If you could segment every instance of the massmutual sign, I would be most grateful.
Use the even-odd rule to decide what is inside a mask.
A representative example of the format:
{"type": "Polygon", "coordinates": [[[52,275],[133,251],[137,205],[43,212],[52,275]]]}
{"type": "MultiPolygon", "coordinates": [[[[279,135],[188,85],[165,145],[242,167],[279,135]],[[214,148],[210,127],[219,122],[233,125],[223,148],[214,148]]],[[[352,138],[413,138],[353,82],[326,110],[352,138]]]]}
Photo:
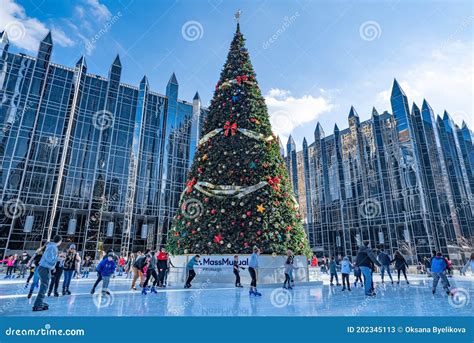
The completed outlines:
{"type": "MultiPolygon", "coordinates": [[[[199,266],[202,267],[233,267],[234,256],[202,256],[199,262],[199,266]]],[[[245,256],[246,257],[239,257],[239,266],[246,267],[247,267],[249,262],[249,258],[245,256]]]]}

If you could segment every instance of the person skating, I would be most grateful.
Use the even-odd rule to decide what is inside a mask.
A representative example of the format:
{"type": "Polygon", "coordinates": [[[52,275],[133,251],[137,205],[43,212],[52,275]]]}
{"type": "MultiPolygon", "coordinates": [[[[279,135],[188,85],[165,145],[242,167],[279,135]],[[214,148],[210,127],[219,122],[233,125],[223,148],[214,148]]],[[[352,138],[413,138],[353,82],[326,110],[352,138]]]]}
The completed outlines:
{"type": "Polygon", "coordinates": [[[340,284],[338,280],[337,268],[337,264],[335,260],[334,256],[331,256],[331,259],[329,263],[330,279],[330,285],[333,286],[333,278],[335,278],[337,287],[338,286],[340,286],[340,284]]]}
{"type": "Polygon", "coordinates": [[[33,279],[27,298],[31,298],[35,288],[38,287],[39,282],[39,278],[38,269],[40,261],[44,253],[46,246],[47,245],[43,245],[35,251],[35,253],[28,263],[30,268],[33,268],[31,269],[30,270],[30,274],[26,282],[25,288],[27,288],[31,277],[33,277],[33,279]],[[34,274],[31,274],[32,270],[34,274]]]}
{"type": "Polygon", "coordinates": [[[126,264],[125,258],[121,255],[119,259],[118,260],[118,276],[122,276],[125,268],[125,262],[126,264]]]}
{"type": "Polygon", "coordinates": [[[165,284],[165,277],[168,266],[168,254],[165,249],[165,248],[161,247],[157,257],[158,277],[158,287],[166,287],[165,284]]]}
{"type": "Polygon", "coordinates": [[[102,276],[102,293],[104,293],[108,295],[110,295],[109,288],[109,284],[111,275],[114,273],[116,267],[116,263],[114,259],[114,255],[113,253],[109,253],[98,265],[96,269],[98,273],[102,276]]]}
{"type": "Polygon", "coordinates": [[[396,250],[394,255],[394,259],[390,262],[395,264],[395,269],[397,270],[398,274],[398,280],[397,282],[399,285],[400,281],[400,274],[403,273],[405,279],[407,284],[409,284],[406,273],[406,269],[408,265],[405,259],[400,252],[401,251],[396,250]]]}
{"type": "Polygon", "coordinates": [[[19,260],[19,277],[24,278],[26,273],[28,263],[30,259],[30,256],[25,250],[22,254],[21,258],[19,260]]]}
{"type": "Polygon", "coordinates": [[[82,278],[88,278],[89,276],[90,270],[92,266],[92,260],[90,256],[88,254],[83,261],[82,272],[82,278]]]}
{"type": "Polygon", "coordinates": [[[258,247],[254,247],[253,252],[250,258],[249,265],[249,273],[251,277],[251,282],[250,286],[249,295],[261,296],[262,294],[257,291],[257,282],[258,260],[258,255],[260,254],[260,250],[258,247]]]}
{"type": "MultiPolygon", "coordinates": [[[[102,280],[102,277],[100,273],[98,271],[97,273],[97,278],[90,292],[92,294],[96,293],[95,292],[95,290],[98,285],[102,280]]],[[[108,254],[111,253],[113,254],[113,250],[111,249],[109,249],[102,257],[100,262],[105,259],[107,259],[108,254]]]]}
{"type": "Polygon", "coordinates": [[[240,276],[240,269],[245,270],[245,268],[239,265],[239,259],[238,255],[234,255],[233,266],[233,272],[235,276],[235,287],[242,288],[240,276]]]}
{"type": "Polygon", "coordinates": [[[192,286],[191,283],[194,278],[196,274],[194,270],[194,268],[195,264],[199,262],[200,256],[201,255],[196,255],[186,264],[187,277],[184,288],[189,288],[192,286]]]}
{"type": "Polygon", "coordinates": [[[154,280],[151,289],[150,288],[151,293],[157,293],[156,288],[155,288],[158,282],[157,265],[157,259],[154,252],[150,250],[149,254],[149,258],[148,267],[146,274],[146,278],[142,289],[142,294],[145,295],[147,294],[147,286],[150,280],[152,276],[154,280]]]}
{"type": "Polygon", "coordinates": [[[38,272],[40,280],[40,286],[39,291],[34,303],[33,307],[33,311],[41,311],[48,310],[48,305],[43,301],[47,291],[50,279],[50,274],[51,270],[55,267],[58,256],[58,247],[62,242],[62,236],[57,235],[53,238],[53,242],[48,243],[43,255],[39,263],[38,272]]]}
{"type": "Polygon", "coordinates": [[[392,284],[393,284],[393,280],[390,269],[391,260],[388,254],[384,252],[385,251],[381,248],[377,258],[381,265],[381,279],[383,284],[384,282],[384,275],[385,271],[386,271],[390,279],[392,284]]]}
{"type": "Polygon", "coordinates": [[[135,255],[134,253],[130,253],[127,258],[125,266],[126,279],[127,279],[131,278],[132,274],[132,270],[133,264],[135,261],[135,255]]]}
{"type": "Polygon", "coordinates": [[[365,240],[357,253],[355,265],[360,268],[361,272],[364,276],[364,280],[365,296],[373,296],[376,294],[372,290],[372,267],[374,264],[380,267],[380,263],[378,262],[376,257],[369,245],[371,243],[367,240],[365,240]]]}
{"type": "Polygon", "coordinates": [[[62,292],[63,295],[71,295],[70,289],[70,284],[74,273],[76,269],[76,264],[78,259],[78,255],[75,244],[70,244],[70,245],[67,251],[63,269],[64,279],[63,281],[62,292]]]}
{"type": "Polygon", "coordinates": [[[150,259],[148,256],[144,255],[139,255],[141,256],[138,256],[134,263],[132,267],[133,276],[131,288],[132,290],[136,290],[136,282],[139,277],[140,279],[140,287],[143,287],[144,279],[144,269],[147,265],[148,264],[150,259]]]}
{"type": "Polygon", "coordinates": [[[287,257],[284,266],[285,280],[283,286],[283,288],[290,289],[292,289],[291,280],[292,280],[291,275],[292,271],[294,267],[294,257],[292,252],[289,248],[287,251],[287,257]]]}
{"type": "Polygon", "coordinates": [[[15,262],[15,260],[14,255],[10,255],[7,259],[7,269],[6,274],[4,278],[6,279],[13,278],[13,273],[15,262]]]}
{"type": "Polygon", "coordinates": [[[352,268],[352,265],[348,257],[349,256],[345,256],[342,261],[341,264],[342,286],[343,285],[342,291],[344,291],[347,286],[348,291],[351,291],[349,277],[350,272],[352,268]]]}
{"type": "Polygon", "coordinates": [[[52,278],[51,279],[48,292],[48,297],[50,296],[53,291],[54,291],[54,296],[59,298],[59,294],[58,289],[60,280],[63,273],[64,262],[66,257],[66,253],[67,252],[63,251],[59,253],[58,259],[54,268],[51,273],[52,278]]]}
{"type": "Polygon", "coordinates": [[[168,276],[170,272],[170,268],[172,267],[175,268],[175,267],[172,262],[170,257],[168,256],[166,272],[165,273],[164,285],[165,287],[169,285],[168,280],[168,276]]]}
{"type": "Polygon", "coordinates": [[[446,275],[446,271],[448,266],[445,259],[442,255],[441,252],[437,252],[436,257],[432,259],[431,264],[431,271],[433,278],[432,294],[435,294],[438,283],[440,278],[444,289],[448,295],[452,295],[452,294],[449,288],[449,283],[446,275]]]}
{"type": "Polygon", "coordinates": [[[357,286],[357,282],[360,282],[361,286],[363,287],[362,273],[359,266],[354,266],[354,270],[353,271],[355,279],[354,285],[355,289],[357,286]]]}

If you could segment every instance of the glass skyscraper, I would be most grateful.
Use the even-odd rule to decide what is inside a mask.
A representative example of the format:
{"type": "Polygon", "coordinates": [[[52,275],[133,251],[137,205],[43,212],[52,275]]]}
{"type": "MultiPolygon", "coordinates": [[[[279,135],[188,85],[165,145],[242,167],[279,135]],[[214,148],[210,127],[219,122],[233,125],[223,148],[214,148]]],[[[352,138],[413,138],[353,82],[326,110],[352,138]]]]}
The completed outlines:
{"type": "Polygon", "coordinates": [[[206,114],[197,93],[191,103],[178,99],[179,86],[174,73],[170,78],[164,95],[151,91],[145,75],[138,87],[121,83],[121,62],[117,55],[110,68],[108,77],[88,74],[85,59],[81,57],[73,69],[50,62],[53,45],[51,33],[40,43],[37,57],[10,53],[7,33],[0,33],[0,199],[1,203],[0,222],[1,255],[35,248],[56,234],[61,234],[66,242],[75,243],[79,251],[94,258],[99,250],[112,249],[123,252],[156,248],[163,244],[181,193],[184,188],[186,177],[199,137],[199,129],[206,114]]]}
{"type": "Polygon", "coordinates": [[[292,137],[288,141],[286,159],[291,180],[303,214],[311,248],[319,256],[347,255],[354,257],[362,240],[370,240],[372,247],[383,248],[391,253],[398,249],[413,263],[422,261],[424,257],[429,257],[432,250],[439,250],[457,264],[472,252],[474,223],[474,154],[473,135],[464,122],[461,128],[454,124],[446,111],[442,117],[435,115],[427,100],[423,102],[421,109],[414,103],[410,111],[407,97],[395,79],[391,96],[392,113],[385,112],[380,115],[374,108],[370,120],[362,122],[353,106],[348,116],[349,128],[341,130],[335,125],[333,134],[326,136],[319,122],[314,133],[314,142],[309,145],[304,139],[302,151],[297,152],[292,137]]]}

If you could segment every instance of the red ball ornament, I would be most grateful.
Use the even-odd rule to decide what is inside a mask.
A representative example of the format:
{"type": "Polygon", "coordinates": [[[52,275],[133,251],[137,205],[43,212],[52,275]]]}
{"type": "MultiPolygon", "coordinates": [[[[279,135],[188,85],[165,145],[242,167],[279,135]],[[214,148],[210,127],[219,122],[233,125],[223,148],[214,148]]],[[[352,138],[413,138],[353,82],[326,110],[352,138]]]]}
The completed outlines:
{"type": "Polygon", "coordinates": [[[210,199],[206,197],[205,199],[204,197],[204,202],[206,202],[206,204],[209,200],[210,199]]]}
{"type": "Polygon", "coordinates": [[[249,244],[246,242],[244,243],[244,247],[248,247],[249,244]]]}
{"type": "Polygon", "coordinates": [[[251,211],[247,211],[246,214],[247,217],[251,216],[251,211]]]}
{"type": "Polygon", "coordinates": [[[257,234],[259,237],[262,233],[262,231],[260,230],[259,231],[258,229],[257,234]]]}
{"type": "Polygon", "coordinates": [[[243,237],[244,237],[244,233],[242,232],[240,232],[240,236],[243,237]]]}
{"type": "Polygon", "coordinates": [[[286,229],[288,232],[292,230],[292,226],[287,226],[286,229]]]}
{"type": "Polygon", "coordinates": [[[215,209],[211,209],[211,214],[213,214],[213,215],[217,213],[217,210],[215,209]]]}

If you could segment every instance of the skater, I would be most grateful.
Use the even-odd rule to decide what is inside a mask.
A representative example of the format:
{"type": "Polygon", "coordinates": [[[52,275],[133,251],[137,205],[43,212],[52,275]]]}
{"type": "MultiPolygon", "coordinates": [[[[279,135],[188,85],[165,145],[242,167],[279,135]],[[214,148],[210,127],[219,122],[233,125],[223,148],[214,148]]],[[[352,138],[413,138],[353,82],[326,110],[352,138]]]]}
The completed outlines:
{"type": "Polygon", "coordinates": [[[283,286],[283,288],[288,289],[292,289],[292,287],[291,283],[292,279],[291,274],[294,267],[293,262],[294,264],[294,257],[292,252],[289,248],[287,251],[287,258],[284,267],[285,271],[285,280],[283,286]]]}
{"type": "Polygon", "coordinates": [[[34,289],[38,286],[39,282],[39,278],[38,269],[40,261],[44,253],[46,246],[47,245],[44,245],[36,250],[35,254],[33,256],[30,260],[29,262],[30,270],[30,274],[27,279],[26,282],[25,288],[27,288],[31,277],[33,277],[33,281],[28,294],[27,298],[30,299],[32,296],[34,289]]]}
{"type": "Polygon", "coordinates": [[[444,289],[448,295],[451,295],[450,287],[446,275],[447,264],[445,259],[439,251],[432,260],[431,265],[431,271],[433,278],[433,282],[432,293],[435,294],[438,283],[440,278],[444,289]]]}
{"type": "Polygon", "coordinates": [[[76,269],[76,263],[78,259],[78,255],[75,244],[70,244],[70,245],[67,251],[63,269],[64,277],[62,291],[62,295],[72,295],[69,289],[70,285],[74,272],[76,269]]]}
{"type": "Polygon", "coordinates": [[[172,262],[170,257],[168,255],[167,266],[165,273],[164,284],[165,287],[169,285],[168,282],[168,277],[170,270],[171,267],[175,268],[175,267],[172,262]]]}
{"type": "Polygon", "coordinates": [[[13,272],[14,270],[15,260],[14,255],[10,255],[7,260],[7,269],[5,279],[12,278],[14,278],[13,272]]]}
{"type": "Polygon", "coordinates": [[[54,291],[54,295],[55,297],[59,297],[58,289],[60,280],[63,273],[64,262],[66,257],[66,251],[61,251],[59,254],[55,267],[51,272],[51,276],[52,276],[49,287],[48,293],[48,297],[50,296],[53,291],[54,291]]]}
{"type": "Polygon", "coordinates": [[[28,263],[30,259],[30,255],[25,251],[24,251],[19,261],[19,277],[24,278],[26,273],[28,263]]]}
{"type": "Polygon", "coordinates": [[[405,259],[402,255],[398,250],[396,250],[394,255],[394,259],[390,263],[395,263],[395,267],[398,273],[398,279],[397,284],[400,284],[400,276],[401,272],[402,272],[405,278],[407,284],[409,284],[406,273],[406,269],[408,265],[405,259]]]}
{"type": "Polygon", "coordinates": [[[118,261],[118,276],[122,276],[124,271],[125,265],[125,260],[123,256],[121,255],[118,261]]]}
{"type": "Polygon", "coordinates": [[[474,252],[472,252],[470,258],[463,267],[462,269],[462,273],[466,273],[467,270],[470,269],[472,274],[474,274],[474,252]]]}
{"type": "Polygon", "coordinates": [[[239,259],[238,255],[234,255],[233,266],[233,272],[235,276],[235,287],[242,288],[240,276],[240,269],[245,270],[245,268],[241,266],[239,266],[239,259]]]}
{"type": "Polygon", "coordinates": [[[318,266],[318,260],[316,255],[313,255],[312,258],[311,263],[311,267],[317,268],[318,266]]]}
{"type": "Polygon", "coordinates": [[[338,280],[337,268],[337,264],[334,257],[334,256],[331,257],[331,261],[329,262],[330,278],[330,285],[333,286],[333,278],[335,278],[337,287],[338,286],[340,286],[340,284],[338,280]]]}
{"type": "Polygon", "coordinates": [[[388,254],[384,252],[383,248],[381,248],[377,258],[381,265],[381,279],[383,284],[384,282],[384,272],[387,271],[387,273],[390,279],[392,284],[393,284],[393,280],[390,269],[391,260],[388,254]]]}
{"type": "Polygon", "coordinates": [[[194,268],[195,264],[199,262],[200,256],[201,255],[196,255],[187,263],[186,267],[187,275],[188,275],[187,278],[184,288],[189,288],[192,286],[191,283],[194,278],[196,274],[194,270],[194,268]]]}
{"type": "Polygon", "coordinates": [[[430,259],[429,259],[426,257],[424,257],[423,262],[426,272],[429,278],[431,275],[431,263],[430,259]]]}
{"type": "MultiPolygon", "coordinates": [[[[102,280],[102,277],[100,273],[98,271],[97,273],[97,278],[90,292],[92,294],[96,293],[95,292],[95,290],[98,285],[102,280]]],[[[103,254],[103,250],[101,253],[103,255],[101,259],[101,261],[107,258],[108,254],[111,253],[113,254],[113,250],[111,249],[110,249],[106,252],[108,253],[103,254]]]]}
{"type": "Polygon", "coordinates": [[[348,256],[345,256],[342,261],[341,264],[342,286],[343,285],[342,291],[346,290],[346,285],[349,292],[350,290],[351,292],[349,277],[350,272],[352,268],[352,265],[350,261],[348,256]]]}
{"type": "Polygon", "coordinates": [[[55,267],[58,256],[58,247],[62,242],[62,236],[57,235],[53,238],[53,242],[49,242],[39,263],[38,272],[40,280],[40,288],[33,307],[33,311],[41,311],[48,310],[48,304],[44,303],[43,301],[47,291],[50,279],[50,271],[55,267]]]}
{"type": "Polygon", "coordinates": [[[363,283],[361,273],[362,275],[360,268],[358,266],[354,266],[354,274],[355,280],[354,285],[355,289],[357,286],[357,282],[359,281],[362,287],[363,285],[363,283]]]}
{"type": "Polygon", "coordinates": [[[108,295],[110,295],[110,293],[108,289],[109,284],[111,275],[114,273],[116,266],[113,253],[109,253],[99,264],[96,269],[97,269],[97,272],[101,275],[103,283],[102,284],[102,293],[104,293],[108,295]]]}
{"type": "Polygon", "coordinates": [[[165,249],[166,248],[160,248],[160,251],[157,257],[158,262],[158,279],[159,279],[158,283],[158,287],[166,287],[165,284],[165,277],[168,266],[168,255],[165,249]]]}
{"type": "Polygon", "coordinates": [[[154,252],[150,251],[148,258],[149,258],[148,267],[146,274],[146,278],[142,289],[142,295],[146,295],[147,293],[147,287],[149,280],[150,282],[150,280],[152,276],[154,280],[151,289],[151,293],[157,294],[156,288],[155,288],[158,282],[157,265],[157,258],[154,252]]]}
{"type": "Polygon", "coordinates": [[[144,279],[144,270],[147,265],[148,261],[149,263],[149,259],[146,255],[142,255],[138,257],[134,263],[132,268],[133,276],[131,288],[132,290],[136,290],[136,287],[135,287],[137,279],[140,278],[140,287],[143,287],[144,279]]]}
{"type": "Polygon", "coordinates": [[[127,279],[131,278],[132,272],[133,263],[135,262],[135,255],[134,253],[130,253],[127,259],[125,266],[126,279],[127,279]]]}
{"type": "Polygon", "coordinates": [[[360,268],[361,272],[364,276],[364,280],[365,296],[373,296],[376,294],[372,290],[372,269],[374,264],[380,267],[380,264],[377,259],[372,250],[369,246],[370,242],[368,240],[364,240],[362,245],[359,249],[356,259],[355,265],[360,268]]]}
{"type": "Polygon", "coordinates": [[[256,245],[253,249],[253,252],[250,258],[249,265],[249,273],[251,277],[251,283],[249,293],[249,295],[261,296],[262,294],[257,291],[257,282],[258,260],[258,255],[260,254],[260,250],[256,245]]]}
{"type": "Polygon", "coordinates": [[[88,254],[83,261],[82,270],[83,270],[82,274],[82,278],[88,278],[89,276],[90,270],[92,266],[92,261],[90,256],[88,254]]]}

